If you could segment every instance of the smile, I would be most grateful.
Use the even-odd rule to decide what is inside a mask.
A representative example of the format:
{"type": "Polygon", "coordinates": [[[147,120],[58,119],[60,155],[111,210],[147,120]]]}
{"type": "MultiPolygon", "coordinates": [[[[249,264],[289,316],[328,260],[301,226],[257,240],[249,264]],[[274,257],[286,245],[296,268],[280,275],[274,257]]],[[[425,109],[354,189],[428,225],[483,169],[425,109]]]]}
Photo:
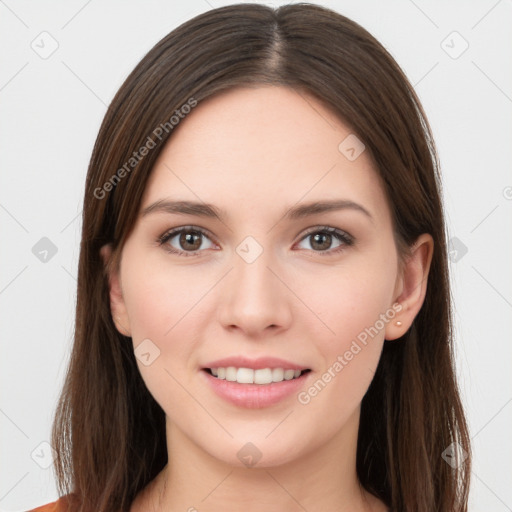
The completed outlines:
{"type": "Polygon", "coordinates": [[[264,368],[256,370],[244,367],[219,367],[215,368],[204,368],[198,373],[205,378],[205,383],[219,397],[235,406],[242,408],[258,409],[276,405],[282,401],[295,395],[307,385],[308,379],[314,374],[310,369],[304,370],[292,370],[280,368],[264,368]],[[269,376],[273,376],[275,370],[276,382],[272,381],[265,384],[259,384],[253,381],[269,380],[269,376]],[[240,380],[254,380],[251,382],[238,382],[237,377],[240,376],[240,380]],[[231,381],[226,378],[226,374],[231,378],[236,378],[231,381]],[[217,377],[212,373],[213,369],[217,372],[217,377]],[[223,369],[226,373],[222,379],[223,369]],[[296,371],[300,374],[295,377],[296,371]]]}
{"type": "Polygon", "coordinates": [[[238,368],[231,366],[229,367],[207,368],[205,370],[217,379],[224,380],[241,384],[251,384],[266,385],[299,378],[302,374],[310,371],[309,369],[305,370],[299,370],[279,368],[270,368],[256,369],[242,367],[238,368]]]}

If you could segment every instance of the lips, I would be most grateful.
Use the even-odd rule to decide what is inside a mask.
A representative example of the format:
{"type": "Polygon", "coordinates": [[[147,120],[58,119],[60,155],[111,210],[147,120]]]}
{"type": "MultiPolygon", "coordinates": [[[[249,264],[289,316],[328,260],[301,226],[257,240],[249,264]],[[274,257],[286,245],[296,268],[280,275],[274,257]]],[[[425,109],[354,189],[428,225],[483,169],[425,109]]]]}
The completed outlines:
{"type": "Polygon", "coordinates": [[[264,384],[258,384],[231,382],[224,379],[220,379],[214,376],[206,370],[199,371],[200,377],[211,390],[219,397],[225,401],[237,407],[242,408],[256,409],[268,407],[284,402],[301,391],[311,380],[312,372],[306,370],[297,378],[264,384]]]}
{"type": "Polygon", "coordinates": [[[205,382],[218,396],[236,406],[244,408],[262,408],[271,406],[283,401],[299,391],[312,377],[312,369],[302,364],[276,357],[266,356],[253,359],[245,356],[233,356],[207,362],[200,367],[200,373],[205,382]],[[245,378],[253,374],[256,382],[251,383],[245,378]],[[217,377],[215,373],[219,371],[227,375],[217,377]],[[281,374],[286,375],[288,379],[280,380],[281,374]],[[272,373],[272,382],[268,377],[268,373],[272,373]],[[274,378],[281,381],[274,382],[274,378]],[[235,381],[232,380],[236,373],[235,381]],[[261,373],[267,375],[262,377],[261,373]],[[225,378],[230,377],[231,381],[225,378]]]}

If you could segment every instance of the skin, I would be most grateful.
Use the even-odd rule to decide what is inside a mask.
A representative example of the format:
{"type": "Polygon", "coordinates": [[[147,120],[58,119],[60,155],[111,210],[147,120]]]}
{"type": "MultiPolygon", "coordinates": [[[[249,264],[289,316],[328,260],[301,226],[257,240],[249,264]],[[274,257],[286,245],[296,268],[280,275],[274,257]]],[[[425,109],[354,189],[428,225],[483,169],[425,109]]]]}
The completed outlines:
{"type": "MultiPolygon", "coordinates": [[[[432,236],[420,235],[404,268],[399,268],[389,205],[368,150],[351,162],[337,148],[352,131],[312,96],[281,87],[236,88],[200,103],[177,127],[156,163],[144,193],[140,211],[157,200],[166,198],[208,202],[228,212],[225,220],[156,212],[139,218],[122,251],[120,268],[109,275],[111,308],[117,330],[132,338],[134,349],[148,337],[161,353],[148,367],[136,360],[146,386],[165,412],[169,463],[138,496],[130,510],[205,511],[387,511],[383,503],[360,487],[356,474],[356,449],[361,401],[372,380],[384,343],[402,336],[422,306],[433,249],[432,236]],[[303,388],[308,389],[350,346],[359,334],[398,302],[403,307],[306,406],[298,402],[296,393],[275,405],[261,409],[245,409],[226,402],[206,386],[200,368],[210,360],[233,355],[282,357],[312,369],[303,388]],[[295,203],[339,198],[350,199],[368,209],[373,219],[356,210],[333,211],[289,222],[282,217],[295,203]],[[170,229],[185,226],[199,227],[212,234],[191,247],[177,235],[166,243],[176,249],[197,253],[188,257],[169,253],[156,240],[170,229]],[[305,237],[306,229],[331,225],[355,237],[355,244],[333,252],[344,243],[334,238],[315,243],[314,232],[305,237]],[[260,244],[264,252],[250,265],[237,254],[236,249],[249,234],[260,244]],[[249,441],[263,454],[255,466],[246,468],[236,454],[249,441]]],[[[101,251],[106,263],[111,254],[108,244],[101,251]]]]}

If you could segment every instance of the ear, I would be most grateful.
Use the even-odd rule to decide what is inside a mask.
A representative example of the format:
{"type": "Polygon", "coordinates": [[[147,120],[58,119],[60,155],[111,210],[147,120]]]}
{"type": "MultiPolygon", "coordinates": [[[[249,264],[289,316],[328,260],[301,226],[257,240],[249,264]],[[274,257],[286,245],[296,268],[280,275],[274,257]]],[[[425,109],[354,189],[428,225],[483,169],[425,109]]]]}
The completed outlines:
{"type": "Polygon", "coordinates": [[[119,275],[119,271],[111,268],[108,264],[112,256],[112,248],[111,244],[105,244],[99,251],[108,274],[109,287],[110,305],[111,312],[115,326],[122,335],[130,337],[131,333],[129,320],[123,296],[119,275]]]}
{"type": "Polygon", "coordinates": [[[433,255],[434,243],[432,236],[426,233],[418,237],[411,249],[411,254],[406,261],[397,282],[397,296],[394,302],[398,302],[402,307],[393,320],[386,325],[385,336],[385,340],[393,340],[404,335],[412,324],[414,319],[421,308],[425,298],[427,287],[427,280],[433,255]],[[400,321],[402,325],[396,325],[396,321],[400,321]]]}

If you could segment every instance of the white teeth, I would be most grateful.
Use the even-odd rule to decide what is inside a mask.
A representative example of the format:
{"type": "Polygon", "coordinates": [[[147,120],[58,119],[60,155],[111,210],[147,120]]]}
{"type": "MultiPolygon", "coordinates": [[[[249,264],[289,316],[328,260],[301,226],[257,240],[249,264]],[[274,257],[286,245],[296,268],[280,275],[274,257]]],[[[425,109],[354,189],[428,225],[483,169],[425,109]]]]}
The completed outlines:
{"type": "Polygon", "coordinates": [[[297,378],[301,375],[301,370],[277,368],[272,369],[268,368],[255,370],[248,368],[227,367],[227,368],[218,367],[210,369],[213,375],[220,379],[240,383],[269,384],[273,382],[280,382],[284,380],[290,380],[297,378]]]}
{"type": "Polygon", "coordinates": [[[228,381],[236,381],[237,379],[237,369],[234,367],[227,367],[225,371],[225,379],[228,381]]]}
{"type": "Polygon", "coordinates": [[[286,380],[290,380],[294,378],[294,374],[295,374],[294,370],[285,370],[284,373],[284,379],[286,380]]]}
{"type": "Polygon", "coordinates": [[[272,371],[272,381],[277,382],[279,382],[283,380],[284,374],[284,370],[281,368],[274,368],[272,371]]]}
{"type": "Polygon", "coordinates": [[[273,379],[272,370],[268,368],[267,369],[255,370],[254,373],[254,383],[257,384],[269,384],[273,382],[273,379]]]}
{"type": "Polygon", "coordinates": [[[255,377],[255,371],[251,369],[245,368],[238,368],[238,370],[235,369],[236,373],[236,381],[239,383],[254,383],[255,377]]]}

